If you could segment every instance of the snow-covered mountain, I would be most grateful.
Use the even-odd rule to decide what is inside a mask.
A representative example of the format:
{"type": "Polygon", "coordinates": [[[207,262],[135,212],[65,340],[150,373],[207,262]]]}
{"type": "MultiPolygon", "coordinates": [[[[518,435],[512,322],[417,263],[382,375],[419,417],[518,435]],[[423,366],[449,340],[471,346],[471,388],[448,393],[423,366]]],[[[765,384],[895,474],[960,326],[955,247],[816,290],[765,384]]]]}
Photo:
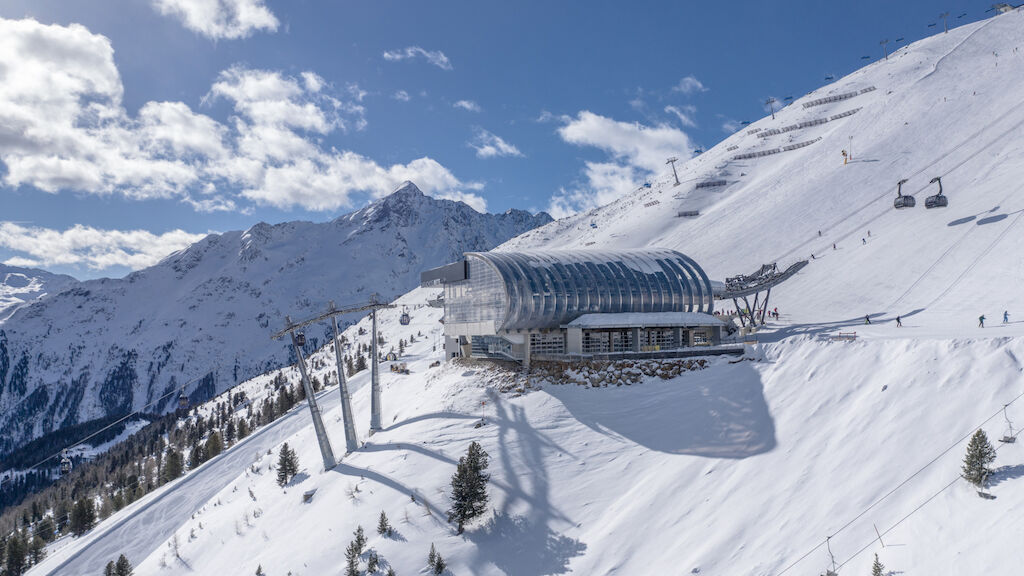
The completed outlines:
{"type": "MultiPolygon", "coordinates": [[[[922,40],[798,100],[680,167],[679,187],[669,172],[620,202],[525,233],[502,247],[672,247],[691,255],[716,279],[769,263],[815,257],[803,271],[771,294],[783,317],[758,335],[761,343],[741,361],[713,360],[708,368],[663,381],[652,376],[633,386],[575,386],[535,380],[531,391],[520,376],[473,365],[434,366],[438,309],[414,308],[413,326],[399,327],[394,309],[381,313],[383,330],[393,339],[419,330],[426,336],[406,349],[411,375],[383,372],[383,431],[366,438],[370,399],[366,371],[351,380],[355,416],[364,445],[331,471],[322,471],[308,412],[303,406],[191,474],[123,510],[87,537],[60,545],[33,573],[58,574],[89,570],[125,551],[143,575],[229,572],[315,574],[338,572],[355,526],[363,525],[372,547],[400,574],[422,573],[432,543],[447,558],[451,574],[748,574],[762,576],[838,573],[868,574],[876,552],[892,574],[1018,574],[1024,558],[1020,541],[1024,478],[1022,443],[999,443],[1011,420],[1024,423],[1024,309],[1017,307],[1024,270],[1020,221],[1024,208],[1024,11],[1018,10],[922,40]],[[491,501],[486,516],[460,536],[444,519],[450,477],[470,441],[479,441],[491,456],[491,501]],[[966,439],[982,428],[998,448],[987,499],[959,477],[966,439]],[[284,489],[275,486],[271,466],[283,441],[298,448],[304,474],[284,489]],[[949,207],[926,210],[925,196],[937,193],[934,177],[941,176],[949,207]],[[897,180],[918,200],[914,209],[893,210],[897,180]],[[379,538],[373,531],[378,513],[385,511],[400,536],[379,538]],[[829,333],[857,331],[856,341],[830,342],[829,333]],[[316,488],[312,503],[302,504],[301,493],[316,488]],[[852,146],[853,161],[845,164],[840,152],[852,146]],[[990,318],[986,328],[976,325],[981,312],[990,318]],[[488,423],[476,428],[483,409],[488,423]]],[[[321,403],[336,450],[342,436],[337,389],[329,388],[321,403]]],[[[402,298],[413,308],[431,296],[420,288],[402,298]]],[[[244,385],[259,391],[270,379],[265,376],[244,385]]]]}
{"type": "MultiPolygon", "coordinates": [[[[288,361],[292,357],[285,343],[269,339],[283,324],[285,314],[297,319],[323,311],[331,299],[338,305],[367,301],[374,291],[389,299],[418,285],[420,270],[456,259],[465,250],[487,250],[515,235],[551,221],[548,215],[515,210],[496,215],[479,213],[463,203],[429,198],[408,182],[389,196],[354,212],[325,223],[291,222],[274,225],[259,223],[248,230],[214,234],[150,267],[122,278],[86,281],[20,308],[0,326],[0,453],[57,427],[140,408],[198,377],[204,377],[185,389],[195,400],[204,399],[237,383],[288,361]]],[[[168,410],[175,394],[170,394],[148,411],[168,410]]],[[[323,341],[323,334],[308,333],[310,350],[323,341]]]]}
{"type": "Polygon", "coordinates": [[[17,267],[0,264],[0,323],[10,317],[19,306],[48,294],[56,293],[78,282],[75,278],[67,275],[51,273],[43,270],[17,267]]]}

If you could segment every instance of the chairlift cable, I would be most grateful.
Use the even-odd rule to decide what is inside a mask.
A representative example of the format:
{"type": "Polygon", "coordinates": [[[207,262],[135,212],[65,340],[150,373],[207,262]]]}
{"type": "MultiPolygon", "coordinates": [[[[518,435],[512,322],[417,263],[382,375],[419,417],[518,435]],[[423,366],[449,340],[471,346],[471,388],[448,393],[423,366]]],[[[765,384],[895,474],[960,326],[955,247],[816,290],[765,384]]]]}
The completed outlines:
{"type": "MultiPolygon", "coordinates": [[[[959,445],[993,419],[1002,414],[1005,409],[1016,402],[1024,396],[1023,391],[980,423],[972,427],[971,431],[961,437],[935,457],[908,477],[894,488],[879,498],[838,529],[831,533],[828,537],[830,539],[841,533],[855,522],[922,472],[959,445]]],[[[922,507],[962,478],[959,474],[955,480],[930,497],[924,502],[902,518],[895,524],[880,534],[884,536],[902,522],[921,509],[922,507]]],[[[776,576],[781,576],[822,546],[824,542],[818,544],[798,559],[776,574],[776,576]]],[[[838,566],[840,568],[872,545],[879,538],[875,537],[870,543],[838,566]]],[[[994,450],[998,451],[1000,447],[996,446],[994,450]]]]}

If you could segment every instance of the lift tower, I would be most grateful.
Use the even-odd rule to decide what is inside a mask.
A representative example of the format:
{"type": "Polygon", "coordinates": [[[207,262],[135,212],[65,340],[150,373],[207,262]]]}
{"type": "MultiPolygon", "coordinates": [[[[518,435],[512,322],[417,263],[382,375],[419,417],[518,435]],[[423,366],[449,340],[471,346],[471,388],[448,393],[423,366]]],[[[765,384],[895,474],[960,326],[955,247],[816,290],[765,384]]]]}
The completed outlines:
{"type": "Polygon", "coordinates": [[[274,335],[275,340],[287,333],[289,335],[296,355],[298,368],[299,367],[306,396],[319,446],[322,456],[325,470],[333,469],[337,463],[328,437],[322,421],[321,412],[316,399],[314,390],[309,378],[302,350],[295,332],[303,325],[293,324],[290,317],[286,316],[286,328],[274,335]]]}

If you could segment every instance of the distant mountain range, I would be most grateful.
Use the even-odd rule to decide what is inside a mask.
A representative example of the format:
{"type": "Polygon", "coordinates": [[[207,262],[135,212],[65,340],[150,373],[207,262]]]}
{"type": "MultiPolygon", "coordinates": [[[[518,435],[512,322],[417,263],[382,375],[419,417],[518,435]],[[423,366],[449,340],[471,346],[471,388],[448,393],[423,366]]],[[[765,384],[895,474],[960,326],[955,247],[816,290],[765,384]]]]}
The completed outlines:
{"type": "MultiPolygon", "coordinates": [[[[120,278],[78,282],[69,277],[7,268],[3,297],[8,317],[0,323],[0,456],[30,440],[64,426],[131,411],[156,401],[150,412],[170,410],[178,388],[198,377],[185,391],[198,402],[241,381],[294,360],[286,344],[269,338],[284,322],[285,314],[299,319],[322,311],[331,299],[340,305],[365,301],[375,292],[389,299],[418,285],[420,270],[457,259],[465,251],[488,250],[510,238],[551,221],[550,215],[514,210],[501,214],[480,214],[462,202],[430,198],[408,181],[394,193],[357,211],[324,223],[290,222],[274,225],[259,223],[247,230],[211,235],[151,267],[120,278]]],[[[324,327],[306,332],[310,351],[320,346],[325,339],[324,327]]]]}

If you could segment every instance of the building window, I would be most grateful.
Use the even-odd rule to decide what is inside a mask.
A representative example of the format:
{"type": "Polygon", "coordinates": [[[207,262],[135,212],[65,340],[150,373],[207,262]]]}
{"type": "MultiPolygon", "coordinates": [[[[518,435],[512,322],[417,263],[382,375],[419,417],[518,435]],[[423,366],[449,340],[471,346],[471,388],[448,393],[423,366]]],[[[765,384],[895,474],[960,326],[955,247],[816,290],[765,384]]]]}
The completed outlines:
{"type": "Polygon", "coordinates": [[[534,333],[530,335],[531,355],[556,354],[565,354],[565,339],[563,333],[534,333]]]}

